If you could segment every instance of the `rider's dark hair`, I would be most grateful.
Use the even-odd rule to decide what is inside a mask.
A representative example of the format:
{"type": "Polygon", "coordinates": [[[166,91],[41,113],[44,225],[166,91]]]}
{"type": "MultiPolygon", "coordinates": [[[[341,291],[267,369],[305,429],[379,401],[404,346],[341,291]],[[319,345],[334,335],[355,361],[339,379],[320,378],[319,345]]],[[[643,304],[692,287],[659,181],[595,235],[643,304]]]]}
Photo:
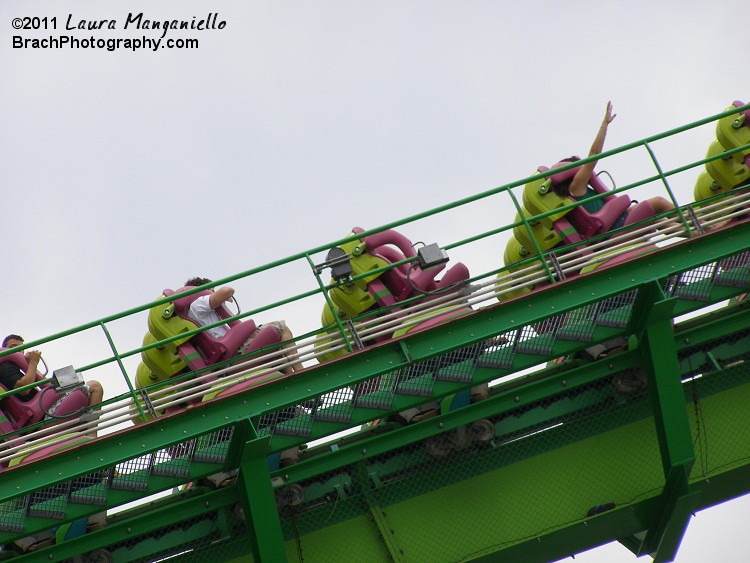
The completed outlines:
{"type": "Polygon", "coordinates": [[[201,286],[207,284],[212,283],[212,279],[197,277],[188,279],[185,283],[185,286],[201,286]]]}
{"type": "MultiPolygon", "coordinates": [[[[564,197],[570,197],[569,187],[572,181],[572,178],[561,182],[558,184],[553,184],[553,189],[555,193],[559,196],[564,197]]],[[[561,162],[575,162],[581,159],[577,156],[572,156],[562,159],[561,162]]]]}

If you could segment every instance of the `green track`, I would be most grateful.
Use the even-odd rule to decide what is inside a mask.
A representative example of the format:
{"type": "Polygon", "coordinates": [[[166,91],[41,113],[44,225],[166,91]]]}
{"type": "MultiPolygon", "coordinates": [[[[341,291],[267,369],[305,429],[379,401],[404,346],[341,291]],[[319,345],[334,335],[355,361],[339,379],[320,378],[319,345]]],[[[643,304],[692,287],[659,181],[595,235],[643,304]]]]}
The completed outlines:
{"type": "MultiPolygon", "coordinates": [[[[176,561],[552,561],[614,540],[657,561],[672,561],[693,513],[750,491],[750,310],[742,297],[750,284],[750,260],[745,257],[750,224],[741,213],[730,226],[709,234],[691,233],[615,267],[605,267],[505,301],[492,295],[445,323],[321,363],[310,361],[301,375],[275,378],[254,389],[117,431],[43,459],[1,472],[0,488],[0,555],[16,561],[152,561],[168,557],[176,561]],[[491,383],[489,398],[411,425],[387,422],[388,416],[436,399],[446,399],[483,383],[491,383]],[[10,547],[16,540],[109,510],[105,528],[23,554],[10,547]],[[621,337],[629,339],[628,350],[592,361],[583,349],[621,337]],[[266,458],[294,446],[303,446],[298,464],[270,471],[266,458]],[[240,477],[224,488],[209,487],[204,477],[236,469],[240,477]],[[393,382],[354,400],[350,391],[355,385],[377,380],[393,382]],[[494,434],[481,442],[469,439],[477,421],[489,421],[494,434]],[[272,426],[266,421],[312,399],[318,407],[301,409],[272,426]],[[544,322],[559,328],[543,332],[544,322]]],[[[102,329],[113,353],[77,370],[85,374],[103,366],[125,369],[122,362],[145,349],[119,350],[109,336],[108,325],[167,301],[163,299],[29,344],[68,338],[89,329],[102,329]]],[[[526,179],[379,229],[398,227],[485,198],[506,194],[531,180],[526,179]]],[[[223,284],[297,261],[314,266],[317,254],[343,242],[337,242],[216,282],[223,284]]],[[[281,303],[317,297],[322,306],[327,285],[313,266],[312,285],[281,303]]],[[[604,154],[629,151],[729,115],[725,113],[604,154]]],[[[472,277],[473,288],[492,288],[499,269],[472,277]]],[[[518,223],[443,247],[449,250],[513,229],[518,223]]],[[[107,401],[107,405],[131,405],[136,391],[107,401]]],[[[279,302],[242,316],[267,314],[279,302]]],[[[670,177],[658,165],[657,181],[670,177]]],[[[679,169],[703,166],[705,159],[679,169]]]]}

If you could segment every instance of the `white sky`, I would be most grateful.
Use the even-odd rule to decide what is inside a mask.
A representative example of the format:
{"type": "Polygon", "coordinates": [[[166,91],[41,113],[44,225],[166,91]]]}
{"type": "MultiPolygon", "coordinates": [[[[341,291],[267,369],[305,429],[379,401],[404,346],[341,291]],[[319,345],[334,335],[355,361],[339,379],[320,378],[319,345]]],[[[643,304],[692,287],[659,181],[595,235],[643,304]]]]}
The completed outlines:
{"type": "MultiPolygon", "coordinates": [[[[741,25],[746,3],[725,0],[720,8],[697,2],[631,2],[349,1],[79,1],[3,0],[0,4],[0,70],[0,183],[6,203],[2,222],[5,300],[0,331],[37,339],[138,305],[198,274],[218,279],[345,236],[352,226],[373,227],[507,183],[572,154],[586,155],[609,98],[618,112],[606,144],[611,148],[720,112],[734,100],[748,97],[748,81],[741,57],[749,45],[741,25]],[[200,39],[198,50],[13,50],[12,35],[29,38],[70,33],[79,38],[159,38],[160,32],[121,29],[129,11],[153,20],[202,18],[212,11],[228,24],[222,31],[170,31],[167,37],[200,39]],[[13,31],[13,17],[57,17],[58,32],[13,31]],[[64,32],[69,13],[74,21],[116,19],[117,31],[64,32]]],[[[692,522],[677,562],[744,561],[750,540],[741,525],[750,513],[745,500],[699,514],[692,522]]],[[[401,230],[414,240],[444,244],[513,220],[509,202],[475,205],[469,214],[401,230]]],[[[310,287],[309,269],[293,269],[282,278],[236,284],[244,311],[310,287]]],[[[65,344],[41,347],[52,366],[87,364],[107,345],[98,330],[65,344]]],[[[714,133],[709,128],[654,147],[665,169],[702,158],[714,133]]],[[[619,186],[653,172],[644,150],[637,156],[613,159],[609,167],[619,186]]],[[[501,266],[504,241],[458,255],[475,273],[501,266]]],[[[110,327],[120,350],[138,347],[146,327],[143,316],[110,327]]],[[[296,334],[318,327],[320,302],[282,311],[296,334]]],[[[633,555],[615,544],[577,557],[576,561],[633,561],[633,555]]],[[[697,173],[684,174],[672,181],[681,203],[690,202],[697,173]]],[[[125,391],[121,377],[110,368],[97,374],[109,397],[125,391]]]]}

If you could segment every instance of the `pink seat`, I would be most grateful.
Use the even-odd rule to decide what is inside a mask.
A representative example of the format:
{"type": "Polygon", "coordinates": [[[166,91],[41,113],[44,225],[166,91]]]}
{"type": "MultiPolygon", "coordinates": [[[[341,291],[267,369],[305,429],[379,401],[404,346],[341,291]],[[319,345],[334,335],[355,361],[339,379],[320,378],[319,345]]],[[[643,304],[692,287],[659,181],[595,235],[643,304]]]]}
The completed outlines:
{"type": "Polygon", "coordinates": [[[654,217],[656,213],[651,203],[648,200],[639,202],[630,209],[626,220],[623,226],[628,226],[645,220],[654,217]]]}

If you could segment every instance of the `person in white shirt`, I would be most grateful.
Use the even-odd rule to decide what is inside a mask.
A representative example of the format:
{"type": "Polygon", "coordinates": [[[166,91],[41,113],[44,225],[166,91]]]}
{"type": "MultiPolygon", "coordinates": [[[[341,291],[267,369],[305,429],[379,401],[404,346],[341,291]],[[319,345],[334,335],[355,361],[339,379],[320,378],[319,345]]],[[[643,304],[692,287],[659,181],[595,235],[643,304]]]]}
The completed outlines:
{"type": "MultiPolygon", "coordinates": [[[[234,289],[228,286],[212,289],[209,295],[200,296],[191,303],[187,315],[200,326],[205,326],[223,321],[216,310],[226,302],[232,300],[234,295],[234,289]]],[[[278,331],[281,341],[290,343],[281,347],[288,359],[292,360],[296,359],[296,347],[293,342],[293,335],[284,320],[269,322],[259,326],[248,338],[238,350],[236,355],[245,354],[255,336],[260,332],[261,328],[272,326],[278,331]]],[[[207,330],[209,335],[218,339],[224,336],[230,328],[227,324],[222,324],[207,330]]],[[[211,279],[196,277],[189,279],[185,282],[185,286],[199,286],[211,283],[211,279]]],[[[299,371],[303,368],[299,361],[295,361],[289,366],[283,369],[284,373],[289,374],[299,371]]]]}

